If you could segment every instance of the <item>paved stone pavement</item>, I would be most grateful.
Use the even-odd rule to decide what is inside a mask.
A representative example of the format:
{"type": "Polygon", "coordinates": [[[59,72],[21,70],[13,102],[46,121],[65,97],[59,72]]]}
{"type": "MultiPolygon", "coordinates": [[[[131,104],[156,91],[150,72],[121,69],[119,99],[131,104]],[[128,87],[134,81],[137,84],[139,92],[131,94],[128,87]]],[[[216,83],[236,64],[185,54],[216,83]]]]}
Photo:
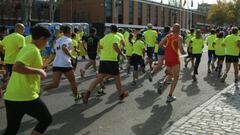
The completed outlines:
{"type": "Polygon", "coordinates": [[[232,84],[213,97],[202,105],[193,110],[189,115],[185,116],[179,120],[173,125],[169,128],[169,130],[164,134],[169,135],[239,135],[240,133],[240,98],[239,89],[240,85],[236,86],[232,84]]]}

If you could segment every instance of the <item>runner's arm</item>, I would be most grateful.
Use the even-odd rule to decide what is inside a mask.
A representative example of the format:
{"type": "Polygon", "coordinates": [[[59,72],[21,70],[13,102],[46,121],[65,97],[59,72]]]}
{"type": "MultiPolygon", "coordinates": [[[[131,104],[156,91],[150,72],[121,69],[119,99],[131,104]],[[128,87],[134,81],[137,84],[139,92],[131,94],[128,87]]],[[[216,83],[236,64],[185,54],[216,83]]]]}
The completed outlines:
{"type": "Polygon", "coordinates": [[[40,69],[29,67],[25,65],[21,62],[17,61],[13,66],[13,71],[23,74],[39,74],[40,76],[41,72],[40,74],[41,70],[40,72],[41,69],[40,69]]]}
{"type": "Polygon", "coordinates": [[[159,48],[164,48],[166,46],[164,46],[167,42],[167,38],[165,38],[167,37],[163,38],[159,44],[159,48]]]}
{"type": "Polygon", "coordinates": [[[119,50],[118,44],[114,43],[113,45],[114,49],[117,53],[125,58],[125,56],[120,49],[119,50]]]}
{"type": "Polygon", "coordinates": [[[178,43],[181,54],[186,54],[186,53],[183,47],[183,40],[181,36],[178,41],[178,43]]]}
{"type": "Polygon", "coordinates": [[[67,45],[64,44],[62,47],[62,51],[67,55],[72,58],[74,57],[70,54],[69,48],[68,50],[67,45]]]}

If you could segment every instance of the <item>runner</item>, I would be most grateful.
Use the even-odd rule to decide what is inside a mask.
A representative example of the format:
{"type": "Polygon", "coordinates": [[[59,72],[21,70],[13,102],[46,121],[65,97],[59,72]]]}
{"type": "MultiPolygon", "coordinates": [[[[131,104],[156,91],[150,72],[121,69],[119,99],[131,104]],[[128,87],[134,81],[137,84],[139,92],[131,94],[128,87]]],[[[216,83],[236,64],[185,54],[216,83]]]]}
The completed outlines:
{"type": "MultiPolygon", "coordinates": [[[[148,71],[148,78],[150,82],[152,82],[152,78],[158,71],[159,73],[159,71],[162,67],[164,63],[164,48],[159,48],[158,51],[158,63],[156,67],[154,67],[153,71],[149,73],[148,71]]],[[[169,34],[171,28],[169,26],[165,26],[167,27],[164,27],[164,29],[163,33],[159,34],[157,38],[158,44],[160,43],[163,38],[169,34]]]]}
{"type": "Polygon", "coordinates": [[[24,31],[24,25],[20,23],[17,23],[15,26],[14,33],[11,34],[3,38],[2,45],[4,46],[0,46],[4,48],[5,52],[4,62],[5,62],[9,78],[11,76],[12,70],[13,65],[15,62],[16,57],[21,48],[25,46],[25,39],[23,35],[24,31]]]}
{"type": "Polygon", "coordinates": [[[218,72],[218,77],[221,77],[221,75],[223,63],[225,56],[225,47],[223,46],[224,36],[224,32],[222,31],[220,31],[213,43],[213,46],[215,50],[215,52],[217,59],[217,66],[215,70],[216,71],[218,72]]]}
{"type": "Polygon", "coordinates": [[[87,91],[83,93],[82,94],[82,98],[83,102],[87,104],[91,93],[100,82],[102,82],[105,77],[110,76],[114,77],[115,78],[115,82],[119,97],[120,102],[121,101],[126,97],[128,96],[128,92],[126,90],[125,93],[122,89],[121,80],[119,71],[119,67],[118,60],[117,61],[118,54],[124,57],[126,56],[121,52],[121,51],[119,47],[120,41],[119,43],[119,39],[116,35],[118,29],[117,26],[113,25],[110,26],[111,32],[103,37],[100,41],[100,59],[99,74],[98,74],[96,79],[91,83],[87,91]]]}
{"type": "MultiPolygon", "coordinates": [[[[123,29],[121,28],[119,28],[117,34],[116,34],[118,37],[120,41],[120,45],[119,47],[123,53],[124,51],[125,45],[125,41],[123,33],[123,29]]],[[[124,61],[122,57],[118,57],[119,65],[119,66],[122,71],[123,67],[124,61]]]]}
{"type": "Polygon", "coordinates": [[[240,37],[236,34],[238,34],[238,30],[237,27],[232,27],[231,33],[233,34],[227,36],[224,40],[224,45],[226,49],[225,51],[226,57],[226,70],[221,78],[221,81],[224,82],[227,77],[227,75],[231,67],[231,63],[233,64],[234,68],[235,81],[234,81],[236,85],[238,82],[238,74],[239,70],[238,67],[239,57],[238,59],[239,53],[240,41],[240,37]]]}
{"type": "Polygon", "coordinates": [[[68,26],[63,26],[62,30],[63,30],[64,35],[57,40],[56,43],[56,54],[55,58],[53,62],[53,78],[52,83],[48,85],[43,88],[44,91],[49,90],[55,88],[57,88],[59,85],[62,74],[64,74],[70,83],[71,85],[72,92],[74,97],[74,101],[77,103],[80,99],[80,96],[77,89],[77,85],[76,82],[72,65],[71,60],[72,59],[74,59],[75,58],[71,55],[70,50],[72,46],[72,40],[70,39],[71,35],[71,28],[68,26]]]}
{"type": "Polygon", "coordinates": [[[140,32],[138,35],[137,33],[137,38],[133,45],[133,50],[131,60],[131,62],[134,67],[133,76],[133,80],[132,84],[135,85],[136,85],[136,81],[138,78],[138,74],[139,70],[138,69],[138,65],[142,66],[141,67],[141,68],[140,72],[141,70],[144,74],[145,72],[145,67],[144,60],[145,48],[143,36],[140,32]]]}
{"type": "MultiPolygon", "coordinates": [[[[1,26],[0,29],[0,46],[2,46],[2,43],[1,43],[3,39],[7,34],[7,29],[8,31],[7,27],[3,26],[1,26]]],[[[4,60],[4,48],[0,48],[1,49],[0,52],[0,57],[3,62],[4,60]]]]}
{"type": "Polygon", "coordinates": [[[198,75],[198,69],[201,59],[202,54],[202,50],[204,47],[204,40],[200,30],[199,28],[196,32],[196,36],[195,37],[191,39],[190,44],[190,45],[192,48],[192,58],[195,64],[194,65],[194,70],[193,75],[192,77],[193,81],[197,81],[196,75],[198,75]]]}
{"type": "Polygon", "coordinates": [[[22,48],[18,54],[16,58],[16,62],[13,67],[13,73],[10,79],[8,84],[7,89],[4,95],[7,117],[7,127],[5,131],[4,135],[16,135],[20,126],[22,118],[26,114],[31,116],[37,119],[38,123],[30,135],[40,135],[44,133],[52,121],[52,117],[49,111],[46,106],[43,102],[39,97],[40,87],[40,78],[42,79],[46,78],[46,72],[42,68],[43,65],[42,60],[40,53],[40,49],[45,46],[51,34],[48,30],[40,26],[35,26],[32,31],[32,39],[33,39],[32,43],[22,48]]]}
{"type": "Polygon", "coordinates": [[[130,68],[131,61],[131,58],[133,50],[133,44],[134,42],[133,37],[134,39],[132,32],[131,34],[130,32],[129,37],[126,43],[126,56],[128,61],[127,66],[127,74],[130,74],[130,70],[131,66],[130,68]]]}
{"type": "Polygon", "coordinates": [[[75,71],[78,63],[78,55],[80,52],[80,50],[78,48],[78,44],[79,42],[77,40],[75,32],[74,34],[73,32],[71,36],[72,40],[72,47],[71,54],[74,58],[75,59],[71,59],[72,65],[73,66],[73,70],[75,71]]]}
{"type": "Polygon", "coordinates": [[[191,48],[190,43],[191,39],[195,37],[195,31],[196,30],[192,29],[190,31],[190,35],[189,33],[186,39],[187,53],[189,54],[185,57],[184,62],[185,60],[185,68],[187,68],[189,62],[191,61],[192,65],[193,68],[194,66],[194,62],[192,58],[192,46],[191,48]]]}
{"type": "Polygon", "coordinates": [[[183,49],[182,42],[183,42],[181,37],[180,34],[180,25],[176,23],[173,27],[173,32],[167,35],[160,43],[160,48],[165,48],[165,64],[167,67],[167,72],[168,74],[164,80],[163,84],[164,84],[169,80],[173,78],[173,83],[172,81],[171,87],[169,93],[167,97],[167,102],[171,102],[177,99],[176,98],[173,94],[174,91],[178,81],[180,69],[180,62],[179,49],[182,54],[186,54],[185,53],[183,49]]]}
{"type": "Polygon", "coordinates": [[[211,31],[211,33],[207,38],[208,54],[208,73],[211,73],[210,65],[211,66],[213,71],[215,68],[215,60],[216,62],[215,50],[213,46],[213,43],[216,38],[215,31],[213,28],[211,31]]]}
{"type": "Polygon", "coordinates": [[[153,31],[153,26],[152,24],[148,24],[148,30],[143,33],[144,37],[145,37],[145,41],[147,48],[147,61],[146,65],[149,64],[150,70],[151,72],[153,69],[152,65],[153,61],[154,47],[157,42],[157,40],[156,40],[158,35],[157,34],[157,33],[154,29],[153,31]]]}
{"type": "Polygon", "coordinates": [[[97,52],[99,41],[100,40],[98,36],[96,35],[97,31],[96,28],[91,28],[90,31],[90,35],[88,36],[89,37],[83,38],[83,40],[87,45],[86,44],[87,48],[87,53],[89,58],[89,62],[85,65],[84,69],[80,69],[81,76],[84,77],[86,69],[87,70],[91,65],[95,71],[95,72],[97,71],[96,64],[96,60],[97,52]]]}

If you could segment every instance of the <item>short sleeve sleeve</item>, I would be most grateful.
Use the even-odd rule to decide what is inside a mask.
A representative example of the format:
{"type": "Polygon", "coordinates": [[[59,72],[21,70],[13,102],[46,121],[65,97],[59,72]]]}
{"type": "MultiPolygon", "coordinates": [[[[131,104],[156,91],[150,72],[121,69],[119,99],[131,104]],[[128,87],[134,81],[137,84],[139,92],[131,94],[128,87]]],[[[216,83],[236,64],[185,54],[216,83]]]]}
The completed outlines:
{"type": "Polygon", "coordinates": [[[38,52],[34,51],[29,51],[31,50],[28,51],[20,52],[16,60],[16,62],[20,62],[27,66],[30,66],[33,62],[34,61],[39,58],[37,56],[38,52]]]}
{"type": "Polygon", "coordinates": [[[23,36],[19,36],[18,47],[21,48],[25,46],[25,38],[23,36]]]}

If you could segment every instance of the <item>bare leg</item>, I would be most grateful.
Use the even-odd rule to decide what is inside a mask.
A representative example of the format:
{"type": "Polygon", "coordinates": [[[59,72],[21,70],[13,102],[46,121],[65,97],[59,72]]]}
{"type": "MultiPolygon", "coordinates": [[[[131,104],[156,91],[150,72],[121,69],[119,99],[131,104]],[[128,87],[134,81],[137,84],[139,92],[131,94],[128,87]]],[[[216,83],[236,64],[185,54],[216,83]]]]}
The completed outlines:
{"type": "Polygon", "coordinates": [[[181,65],[177,65],[173,67],[172,68],[173,80],[170,90],[169,95],[171,96],[173,93],[175,89],[179,78],[180,66],[181,65]]]}
{"type": "Polygon", "coordinates": [[[78,92],[77,89],[77,85],[74,74],[73,70],[69,71],[64,73],[64,74],[68,80],[70,82],[73,95],[76,96],[78,92]]]}
{"type": "Polygon", "coordinates": [[[34,130],[33,130],[31,134],[32,135],[42,135],[42,134],[34,130]]]}
{"type": "Polygon", "coordinates": [[[55,88],[57,88],[59,85],[62,73],[63,72],[57,71],[55,72],[53,72],[53,74],[52,83],[47,85],[47,86],[43,88],[44,91],[49,90],[55,88]]]}

